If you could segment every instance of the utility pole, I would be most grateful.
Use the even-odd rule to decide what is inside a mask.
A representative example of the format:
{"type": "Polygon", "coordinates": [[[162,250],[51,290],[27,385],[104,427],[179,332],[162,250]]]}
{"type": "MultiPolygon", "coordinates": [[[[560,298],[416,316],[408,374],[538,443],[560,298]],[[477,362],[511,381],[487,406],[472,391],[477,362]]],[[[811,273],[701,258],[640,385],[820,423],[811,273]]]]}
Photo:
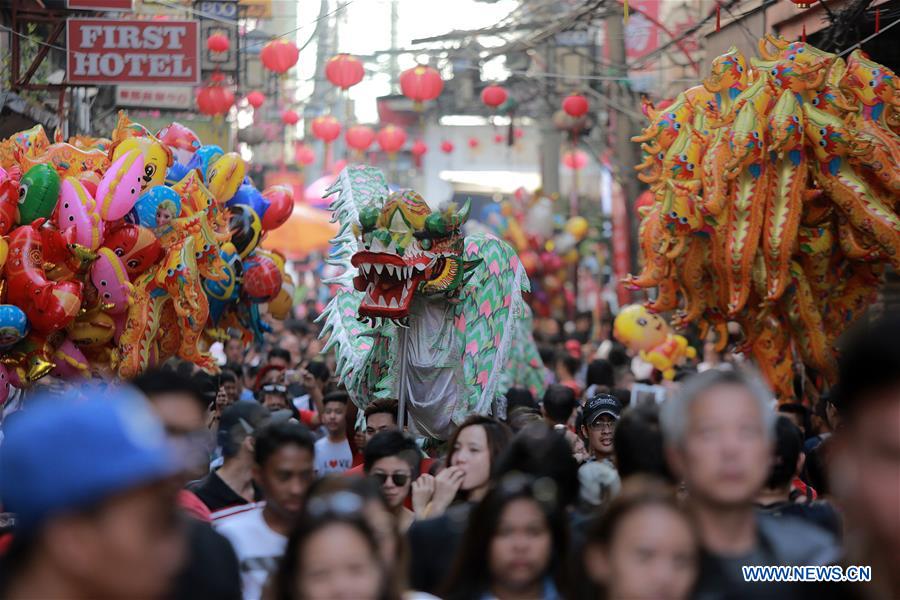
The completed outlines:
{"type": "MultiPolygon", "coordinates": [[[[611,147],[614,151],[614,164],[616,168],[616,179],[620,184],[624,193],[627,210],[629,235],[629,252],[632,272],[636,272],[638,265],[638,255],[637,248],[639,221],[634,205],[640,192],[639,182],[635,176],[632,167],[639,162],[637,147],[630,139],[634,134],[635,125],[629,116],[620,111],[614,111],[610,114],[614,120],[612,130],[614,137],[611,147]]],[[[607,6],[609,13],[606,19],[606,43],[609,50],[611,76],[624,78],[628,76],[624,26],[623,21],[623,10],[617,2],[609,2],[607,6]]],[[[610,83],[610,90],[618,91],[616,100],[619,106],[631,106],[633,100],[628,90],[627,80],[620,79],[610,83]]]]}
{"type": "MultiPolygon", "coordinates": [[[[539,123],[540,141],[539,146],[541,181],[542,190],[545,195],[558,194],[560,190],[559,166],[560,158],[560,148],[562,141],[562,135],[553,121],[552,114],[546,114],[540,118],[539,123]]],[[[547,43],[542,50],[544,70],[549,73],[555,73],[555,56],[552,44],[547,43]]],[[[548,94],[551,90],[551,80],[542,81],[538,78],[537,85],[543,85],[548,94]]]]}
{"type": "Polygon", "coordinates": [[[399,0],[391,0],[390,19],[390,43],[391,51],[389,67],[390,70],[391,92],[397,94],[399,78],[398,45],[398,37],[399,15],[398,6],[399,0]]]}

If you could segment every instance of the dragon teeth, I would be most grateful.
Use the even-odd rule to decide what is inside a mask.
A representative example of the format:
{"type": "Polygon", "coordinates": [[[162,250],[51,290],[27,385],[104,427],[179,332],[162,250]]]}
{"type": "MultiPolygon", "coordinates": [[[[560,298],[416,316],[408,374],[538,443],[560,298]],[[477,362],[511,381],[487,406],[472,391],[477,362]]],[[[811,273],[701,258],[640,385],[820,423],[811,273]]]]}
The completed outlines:
{"type": "Polygon", "coordinates": [[[374,266],[377,274],[381,274],[383,270],[384,265],[380,263],[375,263],[374,266]]]}
{"type": "Polygon", "coordinates": [[[389,305],[389,308],[398,308],[399,306],[396,298],[392,298],[389,305]]]}
{"type": "Polygon", "coordinates": [[[385,252],[395,254],[397,253],[397,250],[396,241],[392,238],[390,243],[385,251],[385,252]]]}
{"type": "Polygon", "coordinates": [[[394,266],[390,264],[386,264],[385,266],[385,270],[388,275],[395,275],[396,271],[394,266]]]}
{"type": "Polygon", "coordinates": [[[377,306],[382,307],[387,307],[387,305],[383,296],[382,296],[378,298],[377,306]]]}

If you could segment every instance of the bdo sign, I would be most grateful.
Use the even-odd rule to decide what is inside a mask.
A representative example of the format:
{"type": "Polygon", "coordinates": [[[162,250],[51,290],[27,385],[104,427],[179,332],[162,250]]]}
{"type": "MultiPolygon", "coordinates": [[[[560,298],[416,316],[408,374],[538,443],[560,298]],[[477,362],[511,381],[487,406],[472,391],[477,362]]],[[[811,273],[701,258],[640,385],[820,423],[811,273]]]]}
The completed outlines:
{"type": "Polygon", "coordinates": [[[132,82],[136,83],[197,84],[200,78],[198,21],[155,20],[151,21],[70,18],[67,23],[68,65],[67,81],[73,83],[108,84],[132,82]]]}

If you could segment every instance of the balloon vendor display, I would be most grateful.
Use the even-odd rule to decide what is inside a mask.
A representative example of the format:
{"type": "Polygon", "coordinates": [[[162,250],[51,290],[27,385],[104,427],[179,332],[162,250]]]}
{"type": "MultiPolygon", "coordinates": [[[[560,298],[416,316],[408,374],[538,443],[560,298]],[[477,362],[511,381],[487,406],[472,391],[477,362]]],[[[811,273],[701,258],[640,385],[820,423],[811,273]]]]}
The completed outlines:
{"type": "Polygon", "coordinates": [[[799,359],[814,384],[826,389],[836,378],[836,339],[874,301],[887,264],[900,268],[900,217],[896,209],[900,195],[900,89],[896,75],[857,49],[844,59],[806,44],[768,36],[759,42],[760,57],[748,60],[734,48],[713,60],[711,72],[702,84],[686,90],[661,111],[645,106],[651,123],[635,140],[645,153],[637,176],[652,187],[654,203],[641,209],[640,242],[644,262],[640,272],[624,281],[633,288],[656,288],[657,294],[647,306],[652,312],[675,311],[672,323],[680,328],[694,322],[704,338],[714,333],[721,349],[727,342],[726,321],[736,321],[743,331],[744,345],[783,402],[793,400],[794,359],[799,359]]]}
{"type": "Polygon", "coordinates": [[[576,216],[565,219],[554,214],[553,199],[538,192],[532,194],[520,187],[510,198],[498,203],[490,203],[482,209],[479,220],[511,245],[516,250],[530,280],[531,290],[526,300],[537,317],[567,319],[575,311],[576,299],[571,281],[572,267],[579,264],[589,267],[599,254],[595,241],[589,239],[590,224],[583,216],[576,216]]]}
{"type": "Polygon", "coordinates": [[[78,138],[51,144],[40,125],[0,142],[0,231],[0,269],[0,403],[9,395],[9,384],[24,388],[49,372],[58,377],[130,377],[173,356],[190,361],[209,373],[217,370],[216,362],[205,350],[229,328],[241,330],[245,343],[260,342],[266,327],[260,315],[267,303],[277,301],[273,316],[286,317],[290,303],[280,292],[294,287],[279,254],[256,248],[267,232],[287,222],[294,205],[291,188],[275,186],[260,192],[245,175],[246,165],[239,155],[203,145],[193,132],[176,122],[155,134],[121,114],[110,138],[78,138]]]}
{"type": "Polygon", "coordinates": [[[330,192],[338,194],[330,206],[340,227],[329,262],[342,270],[341,275],[326,281],[340,286],[320,317],[327,342],[323,351],[336,350],[337,374],[360,409],[376,398],[397,398],[419,433],[445,440],[455,426],[471,413],[494,414],[503,410],[502,396],[510,386],[527,387],[539,396],[543,387],[543,367],[533,339],[530,312],[521,295],[528,289],[528,277],[513,248],[487,233],[463,236],[461,230],[469,215],[470,205],[432,210],[421,196],[410,189],[390,192],[382,172],[371,167],[355,166],[344,168],[330,192]]]}

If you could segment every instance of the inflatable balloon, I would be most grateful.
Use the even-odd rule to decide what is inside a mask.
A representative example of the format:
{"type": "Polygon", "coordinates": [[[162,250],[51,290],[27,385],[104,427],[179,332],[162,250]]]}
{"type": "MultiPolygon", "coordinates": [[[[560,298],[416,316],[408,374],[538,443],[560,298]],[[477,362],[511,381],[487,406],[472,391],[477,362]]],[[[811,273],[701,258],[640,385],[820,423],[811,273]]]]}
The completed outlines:
{"type": "Polygon", "coordinates": [[[229,221],[229,228],[231,232],[231,242],[236,249],[241,259],[245,258],[259,245],[261,230],[261,223],[257,214],[252,208],[242,205],[236,205],[231,208],[231,217],[229,221]]]}
{"type": "Polygon", "coordinates": [[[208,168],[220,158],[225,153],[220,147],[213,145],[205,145],[197,150],[187,166],[191,169],[199,169],[205,181],[208,181],[208,168]]]}
{"type": "Polygon", "coordinates": [[[101,300],[110,314],[120,314],[126,311],[132,301],[133,289],[121,260],[111,248],[102,247],[98,253],[98,258],[91,268],[91,280],[100,295],[101,300]]]}
{"type": "Polygon", "coordinates": [[[282,281],[282,274],[276,263],[269,257],[256,254],[247,258],[243,264],[243,295],[251,301],[258,303],[265,303],[273,300],[281,289],[282,281]]]}
{"type": "Polygon", "coordinates": [[[19,182],[14,179],[6,170],[0,167],[0,235],[7,235],[16,224],[18,220],[19,182]]]}
{"type": "Polygon", "coordinates": [[[238,153],[230,152],[223,155],[210,164],[205,174],[205,180],[210,191],[219,203],[225,203],[235,195],[244,180],[246,168],[245,163],[238,153]]]}
{"type": "Polygon", "coordinates": [[[159,140],[169,148],[173,155],[176,164],[186,165],[201,146],[199,138],[192,130],[177,122],[174,122],[159,131],[156,136],[159,140]]]}
{"type": "Polygon", "coordinates": [[[45,219],[50,217],[54,210],[58,201],[60,186],[60,178],[56,171],[48,165],[39,164],[30,168],[25,174],[19,184],[19,224],[27,225],[38,219],[45,219]]]}
{"type": "Polygon", "coordinates": [[[261,225],[264,230],[269,231],[276,229],[288,221],[291,215],[294,207],[294,202],[293,193],[290,187],[281,185],[276,185],[265,189],[261,195],[270,203],[268,207],[265,211],[261,218],[261,225]]]}
{"type": "Polygon", "coordinates": [[[95,251],[100,246],[102,235],[102,223],[97,211],[95,202],[83,185],[80,180],[68,176],[62,183],[56,221],[58,226],[68,240],[95,251]]]}
{"type": "Polygon", "coordinates": [[[167,170],[172,163],[172,155],[168,148],[154,137],[131,137],[120,142],[114,147],[111,159],[115,161],[126,154],[136,150],[141,153],[143,160],[143,172],[141,176],[141,190],[145,191],[155,186],[163,184],[165,179],[167,170]]]}
{"type": "Polygon", "coordinates": [[[159,261],[163,253],[161,245],[151,230],[137,225],[125,224],[107,233],[103,246],[109,248],[121,259],[129,278],[133,279],[142,274],[159,261]]]}
{"type": "Polygon", "coordinates": [[[65,281],[53,282],[47,279],[43,263],[43,244],[40,234],[34,226],[23,226],[16,229],[10,237],[10,255],[6,270],[9,302],[23,309],[32,328],[39,333],[49,333],[64,328],[74,319],[81,307],[82,295],[82,283],[74,281],[65,281]]]}
{"type": "Polygon", "coordinates": [[[181,197],[177,191],[165,186],[158,186],[150,189],[140,195],[135,206],[139,223],[142,227],[155,228],[169,224],[172,220],[178,218],[181,213],[181,197]]]}
{"type": "Polygon", "coordinates": [[[10,378],[6,366],[0,363],[0,409],[4,406],[10,393],[10,386],[11,388],[10,378]]]}
{"type": "Polygon", "coordinates": [[[25,313],[17,306],[9,304],[0,304],[0,350],[9,348],[17,343],[27,335],[29,329],[27,319],[25,313]]]}
{"type": "Polygon", "coordinates": [[[83,348],[91,348],[104,345],[111,341],[116,331],[116,325],[113,317],[97,308],[78,316],[67,328],[68,336],[74,343],[83,348]]]}
{"type": "Polygon", "coordinates": [[[614,322],[614,336],[633,352],[638,352],[641,359],[651,364],[662,373],[666,379],[673,380],[675,373],[675,367],[683,363],[686,359],[696,357],[696,351],[688,345],[686,338],[673,333],[666,322],[658,315],[650,312],[642,305],[631,305],[622,309],[614,322]]]}
{"type": "Polygon", "coordinates": [[[55,365],[50,374],[63,379],[90,378],[90,366],[87,359],[79,348],[71,341],[71,340],[67,339],[55,350],[52,359],[55,365]]]}
{"type": "Polygon", "coordinates": [[[96,199],[101,218],[107,221],[114,221],[122,218],[132,210],[141,192],[144,182],[144,161],[141,151],[136,148],[120,155],[110,166],[98,185],[96,199]]]}
{"type": "Polygon", "coordinates": [[[251,184],[245,184],[240,186],[236,194],[227,203],[227,207],[242,206],[246,206],[250,208],[262,219],[270,206],[270,202],[251,184]]]}

